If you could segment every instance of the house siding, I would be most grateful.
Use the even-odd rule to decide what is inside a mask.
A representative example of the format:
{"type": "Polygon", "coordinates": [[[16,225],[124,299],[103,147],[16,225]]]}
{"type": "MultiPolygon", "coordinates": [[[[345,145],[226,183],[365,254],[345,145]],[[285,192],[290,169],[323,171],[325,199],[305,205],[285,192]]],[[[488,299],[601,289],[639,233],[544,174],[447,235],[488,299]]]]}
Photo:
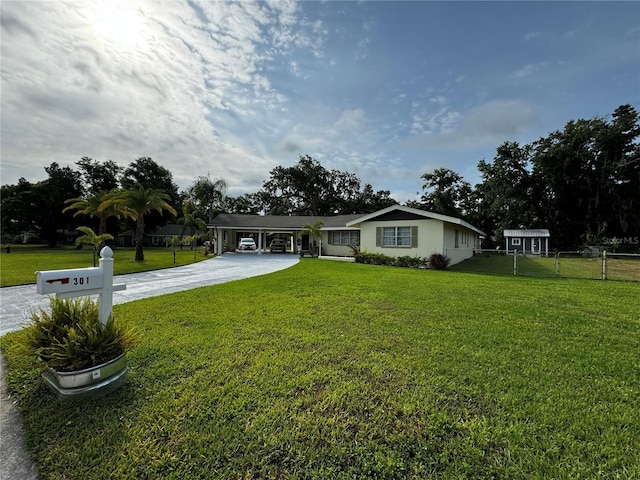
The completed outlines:
{"type": "Polygon", "coordinates": [[[443,231],[443,222],[438,220],[426,219],[419,220],[413,219],[407,220],[371,221],[361,223],[361,251],[365,251],[372,253],[379,253],[390,256],[408,256],[427,257],[434,253],[443,253],[442,249],[443,231]],[[390,247],[376,246],[376,229],[379,227],[417,227],[417,246],[405,247],[390,247]]]}
{"type": "Polygon", "coordinates": [[[480,240],[477,233],[463,226],[446,223],[444,226],[444,239],[443,243],[444,249],[444,254],[451,259],[451,266],[458,263],[473,256],[475,251],[480,248],[480,240]],[[458,239],[456,245],[456,231],[458,239]]]}
{"type": "Polygon", "coordinates": [[[335,245],[330,243],[330,235],[333,233],[329,231],[322,231],[322,255],[329,256],[336,256],[340,257],[353,256],[353,250],[349,246],[345,245],[335,245]]]}

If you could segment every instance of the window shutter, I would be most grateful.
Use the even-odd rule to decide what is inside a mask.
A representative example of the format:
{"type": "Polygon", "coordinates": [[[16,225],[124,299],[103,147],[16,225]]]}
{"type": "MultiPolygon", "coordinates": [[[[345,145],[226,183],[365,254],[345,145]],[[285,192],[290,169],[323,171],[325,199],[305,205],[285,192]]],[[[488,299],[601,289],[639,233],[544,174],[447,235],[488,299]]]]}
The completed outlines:
{"type": "Polygon", "coordinates": [[[382,227],[376,227],[376,246],[378,247],[382,246],[382,227]]]}
{"type": "Polygon", "coordinates": [[[418,247],[418,227],[416,226],[412,226],[411,229],[411,247],[416,248],[418,247]]]}

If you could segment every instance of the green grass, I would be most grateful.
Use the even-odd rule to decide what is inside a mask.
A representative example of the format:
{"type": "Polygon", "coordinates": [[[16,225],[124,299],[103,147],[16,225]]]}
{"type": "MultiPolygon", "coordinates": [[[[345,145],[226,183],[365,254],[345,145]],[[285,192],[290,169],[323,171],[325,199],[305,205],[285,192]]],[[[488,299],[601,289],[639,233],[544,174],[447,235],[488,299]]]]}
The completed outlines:
{"type": "Polygon", "coordinates": [[[130,380],[124,388],[98,401],[59,404],[43,385],[32,362],[16,358],[10,348],[16,333],[3,337],[2,346],[9,363],[9,386],[15,391],[24,417],[27,443],[44,479],[158,478],[310,478],[364,478],[575,479],[640,478],[640,284],[499,276],[382,267],[307,259],[291,268],[269,275],[116,306],[115,316],[138,327],[141,343],[130,355],[130,380]]]}
{"type": "MultiPolygon", "coordinates": [[[[35,283],[36,279],[35,271],[93,267],[93,255],[90,247],[79,250],[74,247],[51,248],[27,246],[12,246],[11,253],[7,254],[3,249],[0,255],[0,286],[4,287],[35,283]]],[[[161,269],[190,264],[208,258],[202,254],[202,249],[198,247],[194,260],[194,251],[186,247],[177,251],[175,265],[173,261],[173,252],[171,248],[149,247],[144,250],[145,258],[144,262],[134,262],[135,248],[114,248],[114,271],[116,275],[161,269]]]]}
{"type": "MultiPolygon", "coordinates": [[[[567,254],[561,254],[557,260],[554,256],[547,257],[541,256],[518,256],[518,275],[545,277],[553,277],[557,276],[565,278],[586,279],[602,279],[602,259],[598,257],[578,256],[571,256],[567,254]]],[[[513,255],[504,255],[492,253],[484,253],[473,257],[453,266],[452,270],[460,272],[508,275],[513,275],[513,255]]],[[[622,257],[608,256],[607,261],[607,279],[621,281],[640,281],[640,258],[630,257],[622,257]]]]}

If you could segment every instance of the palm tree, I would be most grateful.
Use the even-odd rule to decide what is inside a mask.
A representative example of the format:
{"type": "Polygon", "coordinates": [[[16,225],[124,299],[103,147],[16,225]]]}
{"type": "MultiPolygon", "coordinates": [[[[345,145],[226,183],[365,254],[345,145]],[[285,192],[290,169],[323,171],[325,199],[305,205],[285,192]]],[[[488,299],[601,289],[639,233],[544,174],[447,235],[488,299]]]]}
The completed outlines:
{"type": "Polygon", "coordinates": [[[216,201],[221,201],[223,198],[227,188],[227,183],[225,179],[221,178],[213,180],[208,176],[199,176],[189,190],[191,194],[200,204],[200,205],[205,207],[208,213],[208,219],[210,224],[213,220],[214,209],[216,201]]]}
{"type": "Polygon", "coordinates": [[[321,243],[321,239],[322,235],[321,230],[323,223],[321,220],[317,220],[313,225],[308,223],[303,226],[303,232],[308,233],[312,236],[312,238],[316,239],[320,241],[318,248],[318,256],[320,255],[321,243]]]}
{"type": "Polygon", "coordinates": [[[98,235],[89,227],[81,226],[76,229],[85,234],[75,239],[75,245],[88,244],[93,246],[93,266],[96,267],[97,251],[102,243],[108,240],[113,240],[113,236],[107,233],[105,233],[98,235]]]}
{"type": "Polygon", "coordinates": [[[155,210],[162,214],[164,210],[174,215],[178,212],[168,203],[171,197],[161,189],[145,188],[142,184],[138,184],[130,190],[123,190],[112,192],[106,200],[99,207],[100,210],[105,210],[113,206],[118,205],[124,209],[124,216],[136,221],[136,227],[135,240],[136,244],[135,261],[144,261],[143,240],[145,224],[144,219],[145,215],[155,210]]]}
{"type": "Polygon", "coordinates": [[[96,217],[100,220],[98,232],[98,236],[106,233],[107,225],[107,219],[112,216],[119,218],[125,213],[119,204],[114,204],[106,208],[101,209],[102,204],[113,192],[100,191],[99,193],[89,196],[85,198],[81,197],[72,198],[65,201],[69,205],[62,210],[65,212],[75,210],[74,217],[81,214],[86,215],[92,218],[96,217]]]}
{"type": "Polygon", "coordinates": [[[192,248],[194,251],[194,260],[196,255],[196,242],[203,235],[196,232],[206,232],[207,226],[205,221],[198,216],[198,211],[192,203],[188,201],[183,205],[183,217],[177,221],[182,225],[182,229],[181,234],[184,234],[185,230],[189,227],[191,235],[186,240],[192,242],[192,248]]]}

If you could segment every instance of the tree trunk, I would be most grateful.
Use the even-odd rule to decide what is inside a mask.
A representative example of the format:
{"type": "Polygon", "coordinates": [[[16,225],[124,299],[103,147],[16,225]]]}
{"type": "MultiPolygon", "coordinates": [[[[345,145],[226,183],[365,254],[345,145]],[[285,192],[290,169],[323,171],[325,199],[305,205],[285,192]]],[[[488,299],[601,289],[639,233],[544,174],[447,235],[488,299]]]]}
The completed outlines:
{"type": "Polygon", "coordinates": [[[135,261],[144,261],[143,243],[144,229],[144,222],[142,214],[138,219],[136,225],[136,237],[135,235],[136,242],[135,261]]]}

